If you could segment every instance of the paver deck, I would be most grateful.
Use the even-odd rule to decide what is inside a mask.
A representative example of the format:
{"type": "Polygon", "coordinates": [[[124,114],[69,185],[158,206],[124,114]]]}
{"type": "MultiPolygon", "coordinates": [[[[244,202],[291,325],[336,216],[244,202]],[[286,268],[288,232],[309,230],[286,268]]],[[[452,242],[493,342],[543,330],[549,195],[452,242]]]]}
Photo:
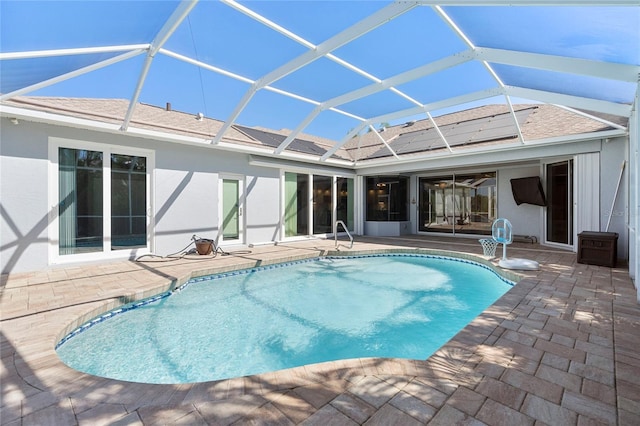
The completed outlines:
{"type": "MultiPolygon", "coordinates": [[[[73,370],[59,360],[53,347],[65,334],[89,318],[124,303],[146,297],[174,287],[196,275],[323,255],[334,248],[333,240],[312,240],[253,248],[230,256],[202,257],[170,261],[114,262],[65,267],[2,277],[1,314],[1,425],[195,424],[414,425],[482,425],[639,425],[640,419],[640,307],[627,269],[576,264],[576,254],[529,244],[512,244],[508,256],[534,259],[541,263],[541,270],[520,273],[522,280],[427,360],[385,359],[354,359],[312,365],[253,376],[203,383],[171,385],[138,384],[96,377],[73,370]]],[[[481,257],[482,249],[476,240],[453,238],[358,238],[351,252],[394,248],[448,250],[481,257]]]]}

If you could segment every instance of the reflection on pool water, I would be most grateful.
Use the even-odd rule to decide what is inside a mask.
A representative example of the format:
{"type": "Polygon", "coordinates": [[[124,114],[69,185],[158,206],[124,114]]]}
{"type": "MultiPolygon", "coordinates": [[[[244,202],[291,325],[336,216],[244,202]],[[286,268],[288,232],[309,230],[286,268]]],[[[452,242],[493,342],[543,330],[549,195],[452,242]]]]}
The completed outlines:
{"type": "Polygon", "coordinates": [[[179,292],[167,293],[145,302],[106,314],[85,325],[62,340],[56,350],[63,361],[77,370],[104,377],[147,383],[183,383],[207,381],[253,374],[325,361],[363,357],[389,357],[426,359],[513,285],[486,267],[466,261],[422,255],[377,255],[356,257],[331,257],[194,279],[179,292]]]}

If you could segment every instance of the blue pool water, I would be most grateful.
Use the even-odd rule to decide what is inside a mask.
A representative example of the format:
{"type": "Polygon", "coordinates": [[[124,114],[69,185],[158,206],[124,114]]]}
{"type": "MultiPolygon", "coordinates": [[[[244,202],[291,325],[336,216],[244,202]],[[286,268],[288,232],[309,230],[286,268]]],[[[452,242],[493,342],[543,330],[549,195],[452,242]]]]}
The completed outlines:
{"type": "Polygon", "coordinates": [[[72,368],[95,375],[129,381],[153,383],[185,383],[207,381],[253,374],[325,361],[362,357],[390,357],[426,359],[512,286],[486,267],[460,260],[411,255],[386,255],[382,256],[325,258],[193,280],[178,292],[161,294],[152,301],[145,301],[104,315],[86,324],[62,340],[56,349],[60,358],[72,368]]]}

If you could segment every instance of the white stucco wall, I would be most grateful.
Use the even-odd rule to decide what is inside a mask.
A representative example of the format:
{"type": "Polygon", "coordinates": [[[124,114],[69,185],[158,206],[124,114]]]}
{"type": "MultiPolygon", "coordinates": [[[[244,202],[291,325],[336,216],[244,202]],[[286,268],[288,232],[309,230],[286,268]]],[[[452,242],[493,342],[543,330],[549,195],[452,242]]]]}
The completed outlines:
{"type": "Polygon", "coordinates": [[[47,229],[49,221],[48,188],[48,141],[44,126],[31,127],[24,124],[14,125],[7,118],[2,118],[0,124],[0,260],[3,272],[35,270],[47,265],[48,253],[48,233],[47,229]]]}
{"type": "Polygon", "coordinates": [[[187,149],[176,152],[158,153],[156,160],[155,181],[154,187],[155,193],[154,207],[155,217],[155,244],[152,250],[157,254],[164,255],[178,251],[190,243],[191,238],[195,233],[198,237],[216,239],[218,227],[218,208],[217,204],[218,188],[218,176],[211,166],[200,164],[197,153],[187,149]],[[190,163],[195,167],[191,171],[185,168],[190,163]]]}
{"type": "MultiPolygon", "coordinates": [[[[280,169],[277,165],[251,165],[249,155],[201,147],[157,141],[116,133],[103,133],[87,130],[22,121],[16,126],[4,117],[0,126],[0,264],[3,273],[36,270],[46,267],[49,262],[49,228],[53,215],[49,212],[57,202],[49,200],[49,138],[53,137],[138,148],[154,151],[155,167],[152,178],[152,207],[154,222],[152,251],[162,256],[179,251],[189,244],[192,235],[215,239],[218,234],[218,193],[220,176],[242,176],[245,183],[243,213],[246,245],[277,241],[281,238],[280,169]]],[[[512,197],[510,180],[514,178],[540,175],[540,162],[573,153],[600,152],[601,169],[601,224],[606,225],[622,160],[628,160],[628,144],[623,138],[607,141],[593,141],[555,146],[533,147],[519,151],[521,157],[516,167],[507,157],[515,155],[515,151],[508,151],[499,160],[495,155],[479,154],[472,157],[454,157],[438,161],[438,173],[466,169],[498,171],[498,215],[512,221],[515,234],[535,236],[542,241],[543,224],[541,207],[523,204],[517,207],[512,197]]],[[[627,221],[637,215],[637,209],[629,208],[628,168],[618,194],[609,230],[620,234],[618,249],[620,259],[628,256],[628,238],[627,221]]],[[[413,170],[404,171],[410,176],[432,169],[436,163],[412,164],[413,170]]],[[[363,174],[389,173],[389,168],[379,170],[359,170],[363,174]]],[[[408,164],[391,165],[396,173],[408,164]]],[[[412,194],[415,194],[415,179],[412,179],[412,194]]],[[[411,219],[415,221],[415,212],[412,205],[411,219]]],[[[310,170],[303,165],[297,165],[300,170],[310,170]]]]}
{"type": "Polygon", "coordinates": [[[243,178],[248,169],[246,155],[197,147],[177,145],[169,143],[157,143],[152,146],[156,149],[156,166],[154,180],[155,244],[152,250],[157,254],[164,255],[176,252],[189,244],[194,234],[202,238],[217,239],[219,231],[219,179],[232,176],[243,178]]]}
{"type": "Polygon", "coordinates": [[[618,245],[618,258],[628,259],[628,232],[627,228],[629,209],[629,188],[628,184],[629,168],[627,151],[628,147],[622,138],[603,141],[600,156],[601,167],[600,180],[600,190],[601,196],[600,217],[601,231],[606,231],[607,222],[611,216],[608,232],[615,232],[619,234],[618,245]],[[619,179],[623,161],[625,162],[624,174],[619,186],[617,196],[615,190],[619,179]]]}
{"type": "Polygon", "coordinates": [[[155,163],[151,184],[154,225],[151,251],[159,255],[167,255],[181,250],[190,243],[192,235],[215,239],[218,234],[218,198],[219,178],[223,175],[243,177],[245,181],[245,202],[243,207],[246,243],[262,243],[279,239],[279,173],[278,169],[250,166],[247,155],[208,148],[174,144],[115,134],[107,134],[65,127],[23,122],[16,126],[4,118],[1,127],[0,162],[0,198],[2,218],[0,224],[0,260],[3,273],[37,270],[49,266],[49,242],[48,227],[52,220],[48,198],[49,172],[48,149],[50,137],[77,140],[93,143],[119,145],[154,151],[155,163]]]}
{"type": "Polygon", "coordinates": [[[255,244],[277,241],[281,239],[280,231],[281,227],[280,218],[280,170],[272,168],[263,168],[253,167],[252,170],[253,175],[247,175],[246,180],[246,205],[244,213],[245,215],[247,242],[255,244]]]}
{"type": "Polygon", "coordinates": [[[523,204],[517,205],[513,197],[510,180],[517,178],[540,176],[540,168],[539,164],[533,164],[529,165],[520,165],[516,167],[507,167],[498,169],[498,216],[509,220],[513,227],[513,235],[535,236],[539,243],[542,238],[542,213],[543,207],[527,204],[523,204]]]}

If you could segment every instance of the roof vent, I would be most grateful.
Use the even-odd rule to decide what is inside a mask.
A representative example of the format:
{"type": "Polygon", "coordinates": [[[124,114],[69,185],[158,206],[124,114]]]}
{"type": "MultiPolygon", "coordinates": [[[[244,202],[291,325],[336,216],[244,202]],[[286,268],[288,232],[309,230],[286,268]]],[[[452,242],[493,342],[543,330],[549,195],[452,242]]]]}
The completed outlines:
{"type": "Polygon", "coordinates": [[[204,117],[204,114],[202,112],[198,112],[196,116],[196,119],[199,121],[203,121],[204,117]]]}
{"type": "Polygon", "coordinates": [[[171,105],[170,101],[169,103],[168,101],[166,104],[166,111],[170,111],[172,110],[171,105]]]}

